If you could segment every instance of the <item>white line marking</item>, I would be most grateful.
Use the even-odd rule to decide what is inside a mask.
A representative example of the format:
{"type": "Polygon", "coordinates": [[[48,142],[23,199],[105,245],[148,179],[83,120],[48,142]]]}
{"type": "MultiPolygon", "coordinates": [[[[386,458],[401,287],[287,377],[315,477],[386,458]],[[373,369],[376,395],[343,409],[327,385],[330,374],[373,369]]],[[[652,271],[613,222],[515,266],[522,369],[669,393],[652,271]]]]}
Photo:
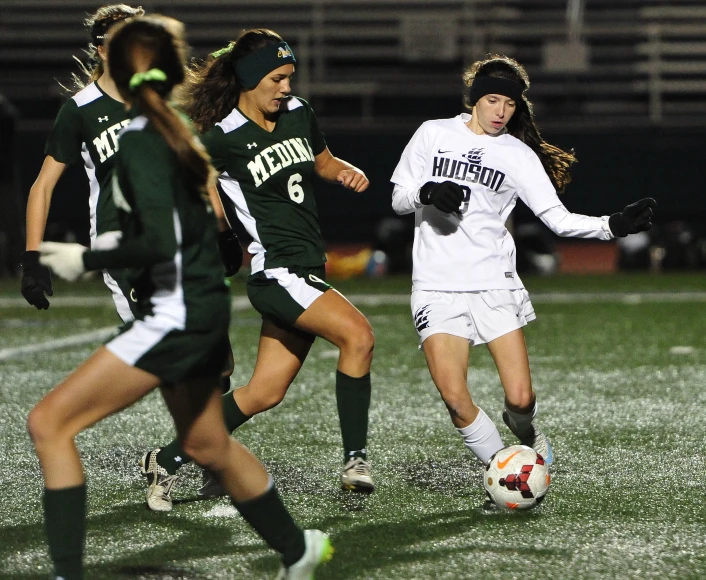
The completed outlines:
{"type": "MultiPolygon", "coordinates": [[[[587,303],[611,303],[638,304],[650,302],[664,303],[673,302],[706,302],[706,292],[658,292],[636,293],[614,292],[574,293],[532,293],[531,300],[535,303],[553,303],[564,304],[587,303]]],[[[0,361],[28,354],[80,345],[104,340],[116,332],[118,326],[112,326],[85,333],[23,347],[0,349],[0,361]]],[[[352,303],[363,306],[408,305],[410,300],[410,294],[354,294],[347,297],[352,303]]],[[[86,296],[65,296],[51,299],[51,307],[79,307],[114,306],[112,301],[109,297],[86,296]]],[[[29,308],[24,298],[0,298],[0,308],[29,308]]],[[[232,311],[248,310],[252,308],[246,296],[233,296],[232,301],[232,311]]]]}
{"type": "MultiPolygon", "coordinates": [[[[531,301],[538,303],[584,303],[617,302],[629,304],[638,304],[648,302],[706,302],[706,292],[693,291],[689,292],[647,292],[643,293],[625,292],[589,292],[585,293],[561,292],[547,292],[531,293],[531,301]]],[[[410,294],[351,294],[346,297],[353,303],[365,306],[373,306],[409,304],[410,300],[410,294]]],[[[106,297],[88,296],[83,297],[75,296],[65,296],[51,299],[51,307],[55,308],[96,307],[103,306],[114,307],[112,300],[106,297]]],[[[0,309],[23,308],[31,308],[23,298],[6,297],[0,299],[0,309]]],[[[233,296],[232,301],[232,309],[236,312],[252,308],[246,296],[233,296]]]]}
{"type": "Polygon", "coordinates": [[[95,342],[99,342],[104,340],[116,333],[117,326],[110,326],[89,332],[52,340],[31,345],[13,348],[9,348],[0,350],[0,361],[6,360],[27,354],[31,354],[64,348],[72,346],[77,346],[95,342]]]}

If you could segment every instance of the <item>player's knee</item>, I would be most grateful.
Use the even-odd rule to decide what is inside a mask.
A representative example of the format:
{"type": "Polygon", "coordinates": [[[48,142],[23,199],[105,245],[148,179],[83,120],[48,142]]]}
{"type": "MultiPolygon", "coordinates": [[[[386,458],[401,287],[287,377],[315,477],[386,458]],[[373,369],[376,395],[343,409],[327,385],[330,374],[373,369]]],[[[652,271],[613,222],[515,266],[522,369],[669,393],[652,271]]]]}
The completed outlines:
{"type": "Polygon", "coordinates": [[[27,419],[27,429],[32,440],[36,446],[40,446],[48,442],[55,441],[58,437],[59,431],[58,426],[52,412],[40,403],[31,410],[27,419]]]}
{"type": "Polygon", "coordinates": [[[530,412],[534,406],[535,402],[535,395],[531,387],[522,385],[513,389],[509,389],[506,395],[506,405],[512,412],[523,413],[530,412]]]}
{"type": "Polygon", "coordinates": [[[375,342],[373,330],[369,323],[365,319],[365,322],[357,325],[352,331],[347,332],[341,350],[348,356],[354,356],[361,359],[372,359],[375,342]]]}

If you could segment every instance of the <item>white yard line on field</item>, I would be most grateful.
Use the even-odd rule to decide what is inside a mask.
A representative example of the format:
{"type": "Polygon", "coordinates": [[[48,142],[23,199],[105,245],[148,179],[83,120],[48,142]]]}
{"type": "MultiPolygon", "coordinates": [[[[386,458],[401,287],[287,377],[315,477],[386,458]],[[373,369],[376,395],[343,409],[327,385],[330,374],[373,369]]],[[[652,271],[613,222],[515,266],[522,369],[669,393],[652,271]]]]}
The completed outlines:
{"type": "Polygon", "coordinates": [[[0,349],[0,361],[11,359],[22,355],[31,354],[64,348],[72,346],[77,346],[95,342],[99,342],[106,339],[116,332],[116,326],[110,326],[89,332],[78,334],[21,347],[0,349]]]}
{"type": "MultiPolygon", "coordinates": [[[[607,292],[565,293],[532,293],[531,298],[534,303],[559,303],[563,304],[613,302],[636,304],[652,302],[706,302],[706,292],[655,292],[641,293],[607,292]]],[[[21,347],[0,349],[0,361],[6,360],[27,354],[59,349],[72,346],[87,344],[104,340],[117,330],[117,326],[111,326],[88,332],[21,347]]],[[[347,297],[352,303],[361,306],[408,305],[410,300],[409,294],[352,294],[347,297]]],[[[64,296],[51,299],[52,308],[63,308],[112,306],[112,301],[109,297],[87,296],[64,296]]],[[[22,297],[0,298],[0,309],[23,308],[30,307],[22,297]]],[[[242,311],[252,308],[246,296],[235,296],[232,300],[232,311],[242,311]]]]}
{"type": "MultiPolygon", "coordinates": [[[[630,304],[635,304],[649,302],[706,302],[706,292],[647,292],[643,293],[629,292],[585,292],[581,293],[565,292],[547,292],[531,293],[532,301],[538,303],[583,303],[616,302],[630,304]]],[[[375,306],[409,304],[410,300],[410,294],[351,294],[346,297],[355,304],[366,306],[375,306]]],[[[95,296],[65,296],[51,298],[51,308],[63,308],[113,306],[113,302],[109,297],[95,296]]],[[[6,297],[0,299],[0,309],[31,308],[22,297],[6,297]]],[[[250,304],[246,296],[236,296],[232,298],[233,311],[242,311],[250,308],[250,304]]]]}

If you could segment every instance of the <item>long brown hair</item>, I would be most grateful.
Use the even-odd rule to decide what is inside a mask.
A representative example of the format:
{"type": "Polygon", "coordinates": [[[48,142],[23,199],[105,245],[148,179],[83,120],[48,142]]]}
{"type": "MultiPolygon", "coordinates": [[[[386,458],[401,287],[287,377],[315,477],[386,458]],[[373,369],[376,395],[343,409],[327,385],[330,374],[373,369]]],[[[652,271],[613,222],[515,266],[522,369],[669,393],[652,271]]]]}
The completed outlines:
{"type": "MultiPolygon", "coordinates": [[[[535,123],[532,104],[526,96],[526,91],[530,85],[529,78],[523,66],[513,59],[503,55],[491,54],[484,59],[473,63],[463,74],[463,80],[466,87],[471,87],[474,79],[479,76],[490,76],[513,81],[523,85],[522,102],[518,103],[516,111],[506,126],[508,133],[520,140],[531,148],[538,156],[554,187],[558,193],[563,193],[571,180],[570,166],[577,161],[572,149],[568,152],[546,142],[541,136],[535,123]]],[[[464,103],[467,109],[471,111],[475,103],[470,103],[468,90],[464,95],[464,103]]]]}
{"type": "Polygon", "coordinates": [[[98,53],[98,47],[104,44],[106,33],[116,24],[128,18],[145,15],[142,6],[134,7],[124,4],[114,4],[100,7],[97,11],[87,17],[84,21],[84,26],[90,31],[91,39],[88,49],[84,51],[89,60],[86,64],[76,56],[72,57],[78,62],[81,74],[71,73],[73,89],[66,89],[76,92],[84,88],[89,84],[99,79],[105,72],[103,62],[98,53]]]}
{"type": "Polygon", "coordinates": [[[184,81],[188,46],[184,40],[184,24],[171,18],[159,15],[153,15],[134,18],[118,25],[111,34],[108,55],[108,62],[113,78],[122,97],[136,106],[162,136],[167,144],[176,154],[187,184],[202,194],[210,183],[213,173],[208,156],[204,148],[175,110],[166,100],[173,87],[184,81]],[[158,69],[167,75],[165,80],[147,80],[132,88],[129,84],[135,73],[146,71],[137,69],[138,60],[143,68],[147,61],[147,70],[158,69]]]}
{"type": "Polygon", "coordinates": [[[234,66],[236,61],[268,45],[282,43],[282,38],[274,31],[263,28],[255,28],[241,31],[237,39],[229,43],[228,47],[211,55],[204,61],[194,63],[188,71],[186,81],[175,95],[175,101],[190,118],[199,132],[204,133],[225,117],[236,107],[243,88],[235,73],[234,66]]]}

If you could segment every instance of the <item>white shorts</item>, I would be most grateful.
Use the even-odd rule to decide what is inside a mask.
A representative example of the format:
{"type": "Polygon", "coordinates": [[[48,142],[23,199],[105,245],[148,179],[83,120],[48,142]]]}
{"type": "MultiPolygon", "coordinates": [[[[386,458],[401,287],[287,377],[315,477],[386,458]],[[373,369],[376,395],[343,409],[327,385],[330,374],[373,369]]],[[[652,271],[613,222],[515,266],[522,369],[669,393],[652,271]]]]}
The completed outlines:
{"type": "Polygon", "coordinates": [[[528,293],[524,288],[516,290],[491,290],[468,292],[449,292],[418,290],[412,292],[411,305],[415,326],[422,344],[428,336],[441,333],[457,336],[467,339],[473,345],[487,343],[499,337],[522,327],[536,318],[528,293]]]}

